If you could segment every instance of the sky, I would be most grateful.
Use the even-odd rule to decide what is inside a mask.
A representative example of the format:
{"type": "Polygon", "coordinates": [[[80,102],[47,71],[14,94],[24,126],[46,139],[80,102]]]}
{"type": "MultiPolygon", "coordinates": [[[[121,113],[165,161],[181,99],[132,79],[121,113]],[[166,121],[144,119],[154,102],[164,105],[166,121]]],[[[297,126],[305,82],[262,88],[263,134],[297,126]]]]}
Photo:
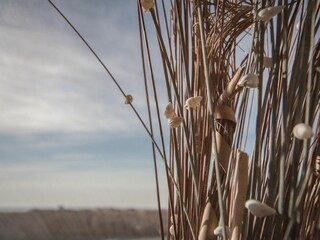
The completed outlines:
{"type": "MultiPolygon", "coordinates": [[[[103,207],[126,208],[157,208],[155,181],[150,139],[128,105],[124,104],[122,95],[108,75],[88,49],[63,19],[46,0],[0,0],[0,126],[0,209],[56,208],[62,206],[69,208],[90,208],[103,207]]],[[[124,92],[133,96],[133,103],[145,122],[148,122],[141,63],[136,1],[72,0],[53,0],[59,9],[64,13],[97,53],[123,88],[124,92]]],[[[167,104],[161,62],[150,15],[146,12],[147,29],[157,86],[160,109],[163,112],[167,104]]],[[[165,173],[162,161],[158,156],[162,207],[166,208],[167,196],[165,173]]],[[[247,148],[251,154],[255,127],[250,127],[247,148]]],[[[249,48],[250,42],[245,39],[242,43],[244,49],[249,48]]],[[[257,114],[253,107],[252,118],[257,114]]],[[[163,127],[167,124],[163,116],[163,127]]],[[[168,128],[164,127],[166,137],[168,128]]]]}
{"type": "MultiPolygon", "coordinates": [[[[151,144],[148,137],[128,106],[123,104],[123,97],[106,73],[86,47],[47,1],[43,0],[0,0],[0,110],[0,209],[11,208],[55,208],[59,206],[78,208],[112,207],[121,208],[156,208],[156,197],[151,144]]],[[[133,95],[135,105],[145,120],[146,109],[140,56],[136,1],[118,1],[54,0],[58,6],[97,52],[127,93],[133,95]]],[[[162,184],[162,203],[166,206],[165,184],[162,184]]],[[[164,171],[159,160],[160,172],[164,171]]],[[[165,108],[161,100],[160,108],[165,108]]],[[[166,183],[162,175],[161,182],[166,183]]]]}

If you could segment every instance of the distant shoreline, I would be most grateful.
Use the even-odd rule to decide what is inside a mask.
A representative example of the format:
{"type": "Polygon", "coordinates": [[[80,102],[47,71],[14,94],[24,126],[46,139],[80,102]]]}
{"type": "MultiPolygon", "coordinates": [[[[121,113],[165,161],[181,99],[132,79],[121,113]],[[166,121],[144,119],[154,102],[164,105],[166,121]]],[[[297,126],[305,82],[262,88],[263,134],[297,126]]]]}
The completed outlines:
{"type": "MultiPolygon", "coordinates": [[[[61,209],[67,210],[78,211],[90,210],[89,211],[104,209],[124,211],[136,210],[149,211],[155,211],[157,212],[158,210],[154,208],[144,208],[136,207],[138,208],[132,207],[76,207],[62,206],[59,206],[55,207],[0,207],[0,213],[24,213],[32,211],[57,211],[61,209]]],[[[167,211],[166,209],[162,209],[163,211],[167,211]]]]}
{"type": "MultiPolygon", "coordinates": [[[[160,237],[160,228],[158,210],[122,209],[107,208],[85,209],[67,209],[61,207],[58,209],[31,209],[26,209],[22,212],[0,212],[0,239],[5,240],[26,240],[30,239],[37,240],[47,240],[52,239],[56,240],[83,239],[126,239],[148,237],[160,237]]],[[[164,217],[166,213],[164,209],[163,213],[164,217]]],[[[164,221],[167,218],[163,217],[164,221]]],[[[166,226],[166,221],[163,225],[166,226]]]]}

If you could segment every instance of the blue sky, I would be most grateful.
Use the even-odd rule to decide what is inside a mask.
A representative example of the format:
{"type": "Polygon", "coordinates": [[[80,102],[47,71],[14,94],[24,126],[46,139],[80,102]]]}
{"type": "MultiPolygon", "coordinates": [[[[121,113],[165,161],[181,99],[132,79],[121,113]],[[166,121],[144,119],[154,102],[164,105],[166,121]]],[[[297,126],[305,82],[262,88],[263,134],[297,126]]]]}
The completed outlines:
{"type": "MultiPolygon", "coordinates": [[[[150,141],[128,106],[124,105],[122,96],[108,76],[88,50],[46,0],[1,0],[0,17],[0,85],[0,208],[8,208],[56,207],[60,205],[68,207],[125,207],[156,208],[156,203],[154,176],[150,141]]],[[[135,106],[146,120],[146,110],[139,47],[136,1],[114,1],[56,0],[55,2],[98,53],[127,93],[133,94],[135,106]]],[[[164,185],[162,186],[164,207],[166,197],[164,185]]],[[[161,107],[164,108],[165,101],[161,101],[161,107]]],[[[160,171],[164,170],[159,160],[160,171]]]]}

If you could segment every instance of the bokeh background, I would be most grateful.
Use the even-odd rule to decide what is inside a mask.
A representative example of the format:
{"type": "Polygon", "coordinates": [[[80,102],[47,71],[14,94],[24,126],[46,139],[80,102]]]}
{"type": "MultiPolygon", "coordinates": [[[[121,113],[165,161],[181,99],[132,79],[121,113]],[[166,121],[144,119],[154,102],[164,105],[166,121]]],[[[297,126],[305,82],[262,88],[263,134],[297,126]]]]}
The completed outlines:
{"type": "MultiPolygon", "coordinates": [[[[151,144],[145,132],[129,107],[123,104],[123,97],[109,77],[86,47],[47,1],[39,0],[0,0],[0,19],[0,183],[0,209],[5,210],[14,210],[36,208],[55,208],[61,206],[69,208],[107,207],[126,208],[156,208],[156,196],[151,144]]],[[[55,0],[55,4],[60,8],[91,45],[109,68],[126,92],[133,95],[134,103],[144,120],[147,120],[139,44],[139,38],[136,1],[117,1],[55,0]]],[[[160,174],[162,203],[166,201],[166,186],[163,174],[163,166],[159,158],[158,162],[160,174]]],[[[157,73],[161,71],[161,64],[156,64],[160,68],[155,70],[160,91],[162,79],[157,73]]],[[[164,109],[165,105],[164,96],[160,96],[160,106],[164,109]]],[[[152,47],[153,55],[157,56],[157,47],[152,47]]],[[[154,63],[161,59],[155,56],[154,63]]],[[[151,40],[156,35],[150,34],[151,40]]]]}

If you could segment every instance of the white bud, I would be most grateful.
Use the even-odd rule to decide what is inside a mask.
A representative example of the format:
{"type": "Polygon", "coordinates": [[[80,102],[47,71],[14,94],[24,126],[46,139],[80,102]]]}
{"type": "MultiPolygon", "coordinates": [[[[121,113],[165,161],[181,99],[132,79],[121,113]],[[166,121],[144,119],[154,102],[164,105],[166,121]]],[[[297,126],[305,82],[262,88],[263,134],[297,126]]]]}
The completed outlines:
{"type": "Polygon", "coordinates": [[[253,199],[249,199],[251,200],[246,201],[245,206],[252,214],[258,217],[264,217],[274,215],[276,214],[276,210],[265,204],[253,199]]]}
{"type": "Polygon", "coordinates": [[[309,125],[302,123],[300,123],[296,125],[295,126],[293,129],[293,133],[296,138],[302,140],[306,139],[310,139],[313,135],[313,133],[312,129],[309,125]]]}

